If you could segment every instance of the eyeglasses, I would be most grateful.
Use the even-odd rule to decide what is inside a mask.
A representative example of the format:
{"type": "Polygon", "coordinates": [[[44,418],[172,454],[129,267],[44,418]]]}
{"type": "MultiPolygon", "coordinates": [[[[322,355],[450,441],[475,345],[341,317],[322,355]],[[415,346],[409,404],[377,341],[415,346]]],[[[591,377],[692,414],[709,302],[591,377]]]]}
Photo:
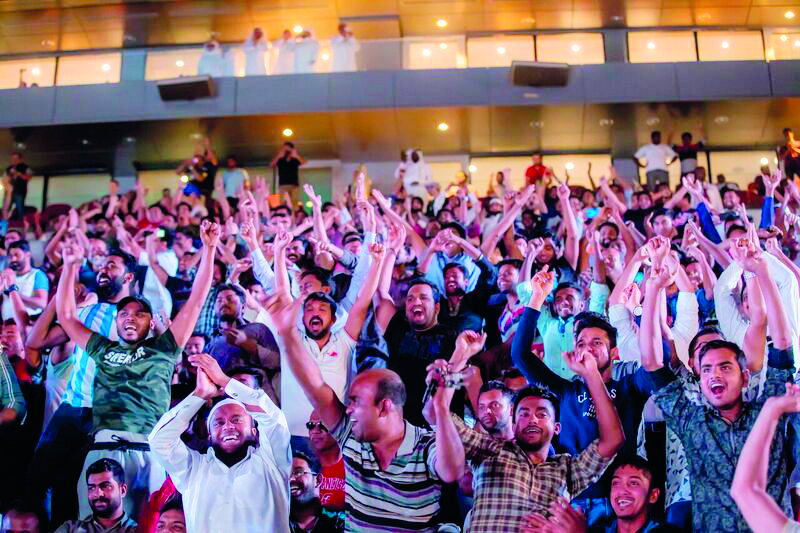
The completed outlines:
{"type": "Polygon", "coordinates": [[[310,431],[315,430],[313,429],[318,428],[323,431],[327,432],[327,428],[320,422],[312,422],[310,421],[306,423],[306,428],[310,431]]]}
{"type": "Polygon", "coordinates": [[[290,479],[296,479],[308,474],[313,475],[314,475],[314,471],[299,469],[297,469],[290,472],[290,479]]]}

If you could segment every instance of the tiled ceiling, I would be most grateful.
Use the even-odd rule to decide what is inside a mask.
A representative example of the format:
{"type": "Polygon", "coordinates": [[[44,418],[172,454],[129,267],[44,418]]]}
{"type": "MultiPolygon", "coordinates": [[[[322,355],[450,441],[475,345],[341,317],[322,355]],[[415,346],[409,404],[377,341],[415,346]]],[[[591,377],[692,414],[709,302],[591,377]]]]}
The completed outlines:
{"type": "Polygon", "coordinates": [[[298,25],[314,29],[322,39],[334,35],[340,19],[350,22],[356,35],[362,38],[394,38],[403,36],[536,30],[617,27],[697,26],[719,27],[756,26],[797,27],[800,23],[800,5],[790,0],[561,0],[354,0],[241,0],[153,1],[123,2],[108,0],[0,0],[0,54],[16,54],[68,50],[202,43],[214,31],[225,42],[242,41],[256,25],[262,27],[270,38],[276,38],[283,29],[298,25]],[[443,29],[436,24],[441,18],[448,23],[443,29]],[[785,13],[792,10],[795,18],[787,19],[785,13]]]}
{"type": "Polygon", "coordinates": [[[300,151],[308,158],[353,161],[394,160],[401,150],[413,146],[421,149],[427,154],[490,154],[527,153],[534,150],[550,152],[620,151],[632,153],[637,145],[648,142],[650,131],[657,129],[677,141],[682,131],[691,131],[698,135],[698,125],[703,123],[710,147],[752,149],[756,147],[774,147],[782,140],[781,128],[798,125],[796,121],[800,113],[800,99],[668,104],[579,105],[551,106],[407,109],[249,117],[236,117],[41,127],[0,130],[0,160],[6,160],[10,151],[21,142],[32,166],[38,169],[70,169],[111,167],[117,149],[132,148],[132,157],[150,167],[168,166],[191,155],[200,133],[209,135],[220,155],[234,153],[250,164],[267,162],[284,140],[281,133],[284,128],[291,128],[300,151]],[[450,127],[445,133],[436,129],[442,121],[450,127]]]}

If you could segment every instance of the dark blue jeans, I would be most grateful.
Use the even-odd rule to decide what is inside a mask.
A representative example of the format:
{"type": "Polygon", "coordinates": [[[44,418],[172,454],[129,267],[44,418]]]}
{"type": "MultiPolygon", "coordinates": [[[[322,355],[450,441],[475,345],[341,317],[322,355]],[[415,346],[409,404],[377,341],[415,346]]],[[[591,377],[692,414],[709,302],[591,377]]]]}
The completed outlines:
{"type": "Polygon", "coordinates": [[[56,525],[75,518],[78,512],[77,485],[82,469],[85,456],[91,444],[92,420],[92,408],[78,408],[62,403],[55,412],[41,436],[28,471],[27,482],[27,495],[33,502],[43,502],[48,489],[52,487],[51,504],[51,522],[56,525]]]}
{"type": "Polygon", "coordinates": [[[15,213],[15,218],[23,219],[25,213],[24,204],[26,195],[18,194],[12,194],[12,202],[15,208],[16,208],[15,213]]]}

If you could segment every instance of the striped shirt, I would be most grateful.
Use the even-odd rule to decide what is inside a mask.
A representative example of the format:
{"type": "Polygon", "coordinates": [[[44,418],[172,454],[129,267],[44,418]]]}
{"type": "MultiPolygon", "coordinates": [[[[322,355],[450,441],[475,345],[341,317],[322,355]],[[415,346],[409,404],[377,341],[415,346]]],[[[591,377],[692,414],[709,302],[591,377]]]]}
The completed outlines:
{"type": "MultiPolygon", "coordinates": [[[[95,361],[81,348],[76,343],[71,357],[67,360],[71,362],[72,368],[68,371],[67,384],[61,401],[77,408],[92,408],[95,371],[95,361]]],[[[117,311],[115,303],[102,302],[78,309],[77,314],[78,318],[86,328],[111,340],[118,340],[115,319],[117,311]]]]}
{"type": "Polygon", "coordinates": [[[514,441],[500,441],[488,435],[467,427],[461,419],[452,414],[457,429],[464,445],[466,459],[473,465],[474,504],[469,520],[463,530],[472,533],[495,533],[503,531],[520,531],[526,522],[526,518],[533,513],[549,514],[549,506],[561,496],[572,499],[592,483],[598,480],[613,459],[599,455],[597,439],[577,456],[562,454],[550,456],[541,464],[532,463],[527,453],[514,441]]]}
{"type": "Polygon", "coordinates": [[[331,432],[342,448],[345,464],[345,497],[346,519],[345,531],[360,532],[434,532],[438,523],[439,505],[442,485],[435,470],[436,449],[434,433],[414,426],[405,420],[405,435],[395,457],[386,469],[382,469],[370,443],[357,441],[352,434],[352,423],[346,414],[331,432]]]}
{"type": "Polygon", "coordinates": [[[0,409],[5,409],[7,408],[16,410],[17,414],[17,419],[21,421],[24,419],[26,412],[26,404],[23,396],[15,373],[6,353],[0,353],[0,409]]]}

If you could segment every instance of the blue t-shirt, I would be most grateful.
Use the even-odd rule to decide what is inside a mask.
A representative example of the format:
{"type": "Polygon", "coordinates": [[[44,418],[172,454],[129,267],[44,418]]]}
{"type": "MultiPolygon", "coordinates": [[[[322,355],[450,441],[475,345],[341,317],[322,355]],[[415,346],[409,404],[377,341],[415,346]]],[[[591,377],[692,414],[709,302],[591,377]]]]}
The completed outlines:
{"type": "MultiPolygon", "coordinates": [[[[557,452],[578,455],[599,437],[595,407],[585,382],[580,379],[572,381],[565,380],[553,372],[537,357],[530,350],[540,312],[526,307],[512,344],[512,361],[531,384],[538,383],[546,386],[559,398],[561,431],[553,443],[557,452]]],[[[610,396],[618,412],[626,437],[620,455],[636,455],[636,436],[641,419],[643,408],[653,388],[649,375],[639,363],[633,362],[613,363],[612,378],[606,385],[610,396]]],[[[589,487],[578,498],[606,498],[603,481],[612,474],[607,470],[604,478],[589,487]]]]}

